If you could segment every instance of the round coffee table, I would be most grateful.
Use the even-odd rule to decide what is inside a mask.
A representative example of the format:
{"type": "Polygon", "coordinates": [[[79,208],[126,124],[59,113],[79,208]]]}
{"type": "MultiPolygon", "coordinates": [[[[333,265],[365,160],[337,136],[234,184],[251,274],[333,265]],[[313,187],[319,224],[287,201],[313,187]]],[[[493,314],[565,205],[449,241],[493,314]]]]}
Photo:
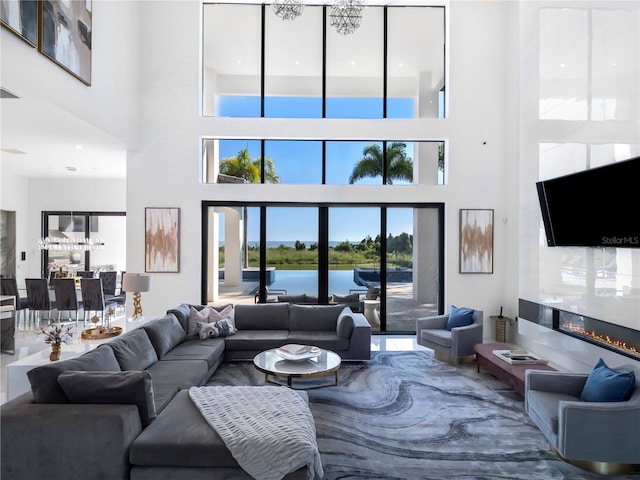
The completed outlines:
{"type": "MultiPolygon", "coordinates": [[[[254,364],[257,370],[265,373],[265,382],[276,383],[268,377],[271,376],[285,378],[288,387],[292,388],[292,378],[309,378],[323,376],[334,373],[334,385],[338,384],[337,372],[341,363],[341,357],[332,351],[321,349],[319,356],[315,358],[302,360],[286,360],[277,354],[275,349],[271,349],[260,353],[254,357],[254,364]]],[[[318,388],[329,385],[320,385],[306,388],[318,388]]]]}

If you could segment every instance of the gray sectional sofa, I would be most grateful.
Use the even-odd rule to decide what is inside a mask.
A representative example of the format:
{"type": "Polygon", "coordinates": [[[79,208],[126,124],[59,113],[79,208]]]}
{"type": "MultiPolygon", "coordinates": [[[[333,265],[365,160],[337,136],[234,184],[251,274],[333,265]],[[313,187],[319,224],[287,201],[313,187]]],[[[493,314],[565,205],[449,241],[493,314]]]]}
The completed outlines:
{"type": "MultiPolygon", "coordinates": [[[[49,480],[76,478],[117,480],[176,479],[251,479],[231,455],[218,435],[203,419],[188,395],[189,387],[205,385],[224,360],[248,360],[261,351],[291,343],[306,343],[333,350],[345,360],[369,360],[371,328],[365,318],[342,305],[295,305],[278,304],[235,305],[236,335],[201,340],[196,336],[187,336],[190,309],[193,305],[184,304],[168,311],[165,316],[152,320],[80,356],[33,369],[27,374],[33,390],[1,405],[2,477],[14,480],[45,478],[49,480]]],[[[307,468],[286,475],[287,479],[306,478],[307,468]]]]}

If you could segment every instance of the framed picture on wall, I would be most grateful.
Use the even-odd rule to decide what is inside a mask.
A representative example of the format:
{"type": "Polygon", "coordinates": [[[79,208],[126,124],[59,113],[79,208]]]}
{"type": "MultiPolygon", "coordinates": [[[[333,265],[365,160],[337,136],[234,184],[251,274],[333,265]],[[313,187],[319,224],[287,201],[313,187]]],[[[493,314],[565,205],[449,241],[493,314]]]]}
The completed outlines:
{"type": "Polygon", "coordinates": [[[37,19],[38,11],[38,0],[2,0],[0,3],[0,22],[2,26],[16,35],[33,47],[37,47],[38,35],[38,23],[37,19]]]}
{"type": "Polygon", "coordinates": [[[150,208],[145,208],[145,272],[156,273],[172,273],[179,272],[179,257],[180,253],[179,249],[180,231],[180,208],[150,208]]]}
{"type": "Polygon", "coordinates": [[[494,209],[460,209],[460,273],[493,273],[493,239],[494,209]]]}
{"type": "Polygon", "coordinates": [[[42,19],[39,46],[39,51],[87,85],[91,85],[92,43],[92,0],[42,0],[40,4],[42,19]]]}

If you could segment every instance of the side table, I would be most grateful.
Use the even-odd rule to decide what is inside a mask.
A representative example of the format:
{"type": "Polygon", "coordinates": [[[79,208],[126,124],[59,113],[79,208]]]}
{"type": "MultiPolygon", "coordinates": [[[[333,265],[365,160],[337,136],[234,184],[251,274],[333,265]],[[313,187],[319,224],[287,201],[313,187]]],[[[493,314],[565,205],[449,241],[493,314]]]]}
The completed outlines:
{"type": "Polygon", "coordinates": [[[502,343],[506,342],[506,327],[507,321],[511,326],[514,320],[508,317],[502,316],[501,314],[497,316],[490,316],[491,319],[495,321],[496,325],[495,332],[495,341],[502,343]]]}

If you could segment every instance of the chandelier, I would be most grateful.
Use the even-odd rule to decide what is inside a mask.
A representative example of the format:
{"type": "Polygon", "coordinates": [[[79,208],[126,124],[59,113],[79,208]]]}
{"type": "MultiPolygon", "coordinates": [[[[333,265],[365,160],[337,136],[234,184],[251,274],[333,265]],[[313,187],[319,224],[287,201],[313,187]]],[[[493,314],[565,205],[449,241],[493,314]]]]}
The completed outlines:
{"type": "Polygon", "coordinates": [[[272,7],[275,14],[284,20],[293,20],[302,14],[304,7],[300,0],[274,0],[272,7]]]}
{"type": "Polygon", "coordinates": [[[40,250],[63,251],[96,251],[103,250],[105,245],[102,239],[85,238],[53,237],[48,236],[38,239],[38,246],[40,250]]]}
{"type": "Polygon", "coordinates": [[[361,0],[337,0],[331,8],[330,18],[331,20],[331,26],[335,27],[336,31],[343,35],[354,33],[359,28],[362,16],[362,10],[365,3],[361,0]]]}

